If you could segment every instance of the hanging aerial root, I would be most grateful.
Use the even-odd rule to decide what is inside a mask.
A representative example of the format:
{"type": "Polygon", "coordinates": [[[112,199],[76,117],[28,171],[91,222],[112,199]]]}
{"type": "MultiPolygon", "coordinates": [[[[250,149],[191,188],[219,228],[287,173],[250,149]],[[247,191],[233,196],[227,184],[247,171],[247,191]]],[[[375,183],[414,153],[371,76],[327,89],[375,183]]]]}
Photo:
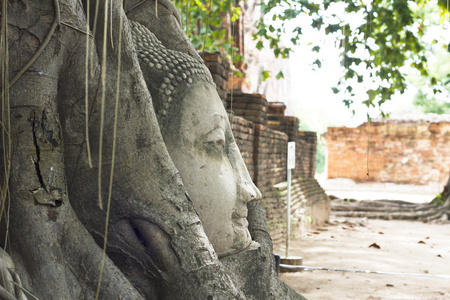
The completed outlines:
{"type": "Polygon", "coordinates": [[[10,89],[17,81],[34,63],[40,56],[41,55],[48,44],[50,40],[53,36],[56,29],[56,27],[60,25],[60,13],[59,4],[58,0],[54,0],[55,18],[53,23],[48,34],[47,35],[44,41],[36,52],[30,60],[16,75],[11,81],[9,85],[10,89]]]}

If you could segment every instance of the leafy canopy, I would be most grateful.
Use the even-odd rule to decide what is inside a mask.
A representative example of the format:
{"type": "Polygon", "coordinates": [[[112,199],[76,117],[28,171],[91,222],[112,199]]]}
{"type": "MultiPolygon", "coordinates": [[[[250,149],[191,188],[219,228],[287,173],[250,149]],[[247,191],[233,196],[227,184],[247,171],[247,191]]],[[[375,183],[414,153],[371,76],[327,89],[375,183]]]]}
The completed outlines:
{"type": "MultiPolygon", "coordinates": [[[[365,105],[374,107],[379,106],[391,99],[394,94],[404,92],[407,87],[406,73],[409,67],[416,69],[424,77],[428,77],[427,62],[427,50],[430,46],[422,40],[428,25],[424,14],[426,5],[440,6],[442,22],[446,19],[444,14],[447,7],[447,0],[418,0],[414,1],[402,0],[261,0],[260,6],[262,17],[256,21],[256,32],[253,37],[257,41],[256,48],[270,47],[276,57],[289,58],[294,46],[302,42],[302,28],[298,26],[288,31],[288,24],[298,18],[311,18],[310,26],[320,32],[335,38],[336,46],[342,50],[342,66],[345,70],[344,75],[332,91],[341,95],[346,106],[351,107],[358,97],[365,105]],[[355,92],[356,87],[364,86],[366,95],[364,100],[355,92]],[[289,46],[285,45],[288,36],[289,46]]],[[[179,7],[185,21],[188,34],[197,48],[212,51],[222,50],[230,55],[235,50],[232,37],[225,28],[224,19],[228,15],[233,21],[240,17],[241,11],[231,0],[224,1],[212,0],[208,2],[181,0],[175,2],[179,7]]],[[[431,76],[429,85],[443,86],[439,79],[431,76]]],[[[311,45],[311,51],[320,53],[320,45],[311,45]]],[[[320,68],[323,62],[318,57],[312,64],[320,68]]],[[[277,78],[282,78],[282,74],[278,73],[277,78]]],[[[265,76],[269,76],[267,70],[265,76]]]]}
{"type": "Polygon", "coordinates": [[[228,0],[175,0],[174,2],[179,11],[182,18],[183,27],[187,35],[197,50],[209,52],[219,51],[229,59],[233,58],[234,62],[242,61],[242,56],[238,53],[237,49],[234,45],[233,33],[229,29],[231,24],[241,17],[241,8],[235,5],[236,1],[228,0]]]}
{"type": "MultiPolygon", "coordinates": [[[[364,86],[366,90],[366,98],[362,100],[365,105],[374,107],[379,106],[391,99],[395,93],[404,93],[407,87],[406,73],[409,66],[419,71],[421,76],[428,77],[427,62],[427,51],[428,45],[422,39],[427,29],[427,23],[423,14],[426,5],[440,5],[442,21],[445,17],[444,12],[447,5],[447,0],[432,1],[420,0],[415,1],[401,0],[326,0],[322,1],[292,0],[263,0],[261,4],[261,10],[267,16],[256,23],[259,32],[253,36],[260,41],[259,46],[268,45],[273,51],[275,56],[288,57],[293,47],[302,41],[302,27],[295,27],[292,33],[286,32],[286,21],[296,18],[308,17],[312,20],[310,26],[327,35],[335,37],[337,47],[341,48],[342,58],[341,64],[345,71],[344,76],[333,89],[334,93],[342,95],[344,104],[349,108],[358,96],[355,92],[355,86],[364,86]],[[290,34],[291,47],[280,47],[282,38],[285,34],[290,34]],[[280,26],[274,27],[274,23],[280,26]],[[262,42],[267,39],[267,43],[262,42]]],[[[311,45],[311,52],[320,52],[320,45],[311,45]]],[[[320,68],[322,63],[318,57],[312,64],[320,68]]],[[[431,77],[430,85],[439,85],[437,78],[431,77]]]]}

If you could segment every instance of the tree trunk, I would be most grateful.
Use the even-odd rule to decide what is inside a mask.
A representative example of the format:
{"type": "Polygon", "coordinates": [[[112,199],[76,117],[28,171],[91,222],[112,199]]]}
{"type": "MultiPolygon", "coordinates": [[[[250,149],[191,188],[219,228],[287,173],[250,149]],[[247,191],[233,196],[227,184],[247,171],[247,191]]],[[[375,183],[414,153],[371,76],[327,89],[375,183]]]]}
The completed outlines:
{"type": "MultiPolygon", "coordinates": [[[[7,14],[2,10],[2,19],[8,17],[8,31],[10,78],[15,76],[38,53],[37,60],[20,77],[10,89],[11,131],[4,134],[12,145],[11,171],[9,183],[9,216],[3,224],[9,224],[9,238],[7,248],[16,263],[15,271],[22,280],[24,287],[40,299],[94,299],[99,279],[107,211],[108,188],[112,163],[112,145],[116,143],[112,196],[109,213],[108,256],[104,266],[99,299],[151,299],[159,297],[169,299],[243,299],[242,293],[236,289],[207,239],[197,214],[188,198],[180,178],[168,155],[161,137],[153,110],[150,95],[144,81],[134,52],[127,20],[119,1],[111,1],[108,16],[112,17],[112,26],[104,37],[105,0],[100,2],[95,34],[89,29],[92,63],[90,67],[88,85],[89,138],[93,168],[88,165],[85,124],[85,99],[86,6],[75,0],[46,1],[9,1],[7,14]],[[118,59],[119,18],[123,16],[120,86],[118,107],[117,134],[114,134],[115,94],[118,59]],[[98,201],[98,170],[101,169],[101,195],[98,201]],[[102,59],[103,45],[107,48],[106,61],[102,59]],[[39,51],[48,35],[48,44],[39,51]],[[107,66],[104,78],[101,68],[107,66]]],[[[91,0],[90,13],[92,29],[96,2],[91,0]]],[[[8,115],[6,106],[2,115],[8,115]]]]}

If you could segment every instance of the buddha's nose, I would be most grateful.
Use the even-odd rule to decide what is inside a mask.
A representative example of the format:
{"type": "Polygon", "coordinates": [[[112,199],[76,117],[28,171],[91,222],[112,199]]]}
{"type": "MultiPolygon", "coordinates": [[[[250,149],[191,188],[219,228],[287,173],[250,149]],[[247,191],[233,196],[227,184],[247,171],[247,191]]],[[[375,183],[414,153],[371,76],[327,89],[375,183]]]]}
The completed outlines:
{"type": "Polygon", "coordinates": [[[255,185],[250,178],[249,178],[240,183],[240,196],[243,203],[247,203],[253,201],[260,200],[262,196],[260,191],[259,190],[255,185]]]}

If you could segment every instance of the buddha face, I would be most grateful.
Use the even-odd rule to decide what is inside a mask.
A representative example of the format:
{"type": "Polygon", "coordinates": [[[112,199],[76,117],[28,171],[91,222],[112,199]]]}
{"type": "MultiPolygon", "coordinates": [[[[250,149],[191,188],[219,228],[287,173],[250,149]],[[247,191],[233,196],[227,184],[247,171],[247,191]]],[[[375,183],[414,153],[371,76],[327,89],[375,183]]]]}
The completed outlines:
{"type": "Polygon", "coordinates": [[[247,213],[247,202],[260,199],[261,194],[251,180],[233,136],[226,112],[216,91],[212,85],[202,82],[188,87],[181,103],[171,110],[172,120],[169,125],[162,129],[167,148],[178,170],[202,222],[205,232],[219,257],[234,253],[247,247],[252,241],[248,230],[247,213]]]}

